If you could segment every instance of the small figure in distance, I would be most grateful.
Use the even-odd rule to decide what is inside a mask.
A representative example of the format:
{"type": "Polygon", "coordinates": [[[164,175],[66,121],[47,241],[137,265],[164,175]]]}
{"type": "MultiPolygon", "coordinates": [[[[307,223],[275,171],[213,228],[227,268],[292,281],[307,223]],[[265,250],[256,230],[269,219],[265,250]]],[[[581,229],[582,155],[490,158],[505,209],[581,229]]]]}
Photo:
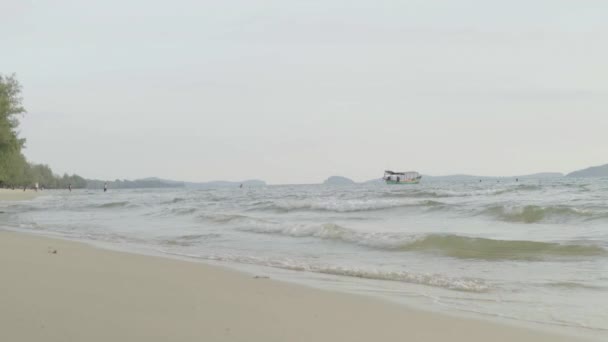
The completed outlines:
{"type": "Polygon", "coordinates": [[[104,183],[104,187],[103,191],[106,192],[107,192],[107,183],[108,182],[104,183]]]}
{"type": "Polygon", "coordinates": [[[68,186],[69,191],[71,192],[72,191],[72,187],[71,182],[68,186]]]}
{"type": "Polygon", "coordinates": [[[240,184],[239,188],[243,188],[243,184],[240,184]]]}

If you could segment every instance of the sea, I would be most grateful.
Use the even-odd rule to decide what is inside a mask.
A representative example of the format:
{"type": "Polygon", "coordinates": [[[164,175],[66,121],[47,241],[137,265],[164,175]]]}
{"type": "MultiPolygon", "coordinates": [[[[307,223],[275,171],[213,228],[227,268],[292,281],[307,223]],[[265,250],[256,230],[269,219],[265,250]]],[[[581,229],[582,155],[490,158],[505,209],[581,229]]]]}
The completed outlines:
{"type": "Polygon", "coordinates": [[[33,201],[0,202],[0,229],[18,231],[86,242],[104,248],[193,260],[230,267],[249,273],[329,290],[368,295],[427,310],[527,325],[608,340],[608,179],[584,179],[552,178],[546,179],[454,180],[450,181],[424,180],[418,185],[390,185],[375,183],[340,186],[318,185],[283,185],[245,188],[191,189],[157,189],[48,191],[33,201]]]}

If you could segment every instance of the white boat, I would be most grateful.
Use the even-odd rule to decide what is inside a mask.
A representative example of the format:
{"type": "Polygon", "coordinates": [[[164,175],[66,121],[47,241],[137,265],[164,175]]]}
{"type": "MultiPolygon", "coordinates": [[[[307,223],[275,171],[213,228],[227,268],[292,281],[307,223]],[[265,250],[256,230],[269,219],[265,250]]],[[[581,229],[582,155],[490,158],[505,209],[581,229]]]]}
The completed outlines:
{"type": "Polygon", "coordinates": [[[418,184],[422,177],[419,173],[415,171],[401,172],[395,172],[387,170],[384,174],[383,180],[385,180],[386,184],[418,184]]]}

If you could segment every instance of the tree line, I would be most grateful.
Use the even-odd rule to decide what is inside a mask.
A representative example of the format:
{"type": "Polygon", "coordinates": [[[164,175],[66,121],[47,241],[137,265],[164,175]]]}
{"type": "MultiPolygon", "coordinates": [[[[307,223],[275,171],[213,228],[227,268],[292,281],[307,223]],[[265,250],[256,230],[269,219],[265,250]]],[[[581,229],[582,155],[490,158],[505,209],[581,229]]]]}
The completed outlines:
{"type": "Polygon", "coordinates": [[[83,188],[87,185],[85,179],[77,175],[64,174],[63,176],[55,175],[47,165],[29,163],[21,151],[27,141],[19,136],[19,119],[26,111],[22,104],[21,87],[14,74],[6,76],[0,74],[0,187],[30,187],[37,183],[42,187],[49,188],[64,188],[70,185],[74,188],[83,188]]]}

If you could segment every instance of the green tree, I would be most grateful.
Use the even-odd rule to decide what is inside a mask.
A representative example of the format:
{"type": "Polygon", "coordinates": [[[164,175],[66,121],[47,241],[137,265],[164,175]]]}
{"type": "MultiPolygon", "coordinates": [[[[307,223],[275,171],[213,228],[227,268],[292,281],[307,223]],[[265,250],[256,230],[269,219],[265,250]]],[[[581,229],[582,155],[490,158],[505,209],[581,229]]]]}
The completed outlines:
{"type": "Polygon", "coordinates": [[[19,138],[18,134],[19,116],[26,112],[22,105],[22,100],[20,96],[21,91],[21,87],[14,75],[6,76],[0,75],[0,184],[15,184],[20,185],[27,182],[27,163],[21,152],[21,148],[25,145],[25,139],[19,138]]]}
{"type": "Polygon", "coordinates": [[[25,139],[19,137],[18,127],[19,125],[19,117],[26,112],[22,105],[21,91],[21,87],[14,74],[9,76],[4,76],[0,73],[0,186],[22,186],[26,185],[30,186],[35,183],[48,188],[64,188],[71,184],[73,188],[82,188],[86,187],[86,180],[77,175],[65,175],[61,177],[54,175],[50,167],[42,164],[29,164],[21,151],[25,143],[25,139]]]}

